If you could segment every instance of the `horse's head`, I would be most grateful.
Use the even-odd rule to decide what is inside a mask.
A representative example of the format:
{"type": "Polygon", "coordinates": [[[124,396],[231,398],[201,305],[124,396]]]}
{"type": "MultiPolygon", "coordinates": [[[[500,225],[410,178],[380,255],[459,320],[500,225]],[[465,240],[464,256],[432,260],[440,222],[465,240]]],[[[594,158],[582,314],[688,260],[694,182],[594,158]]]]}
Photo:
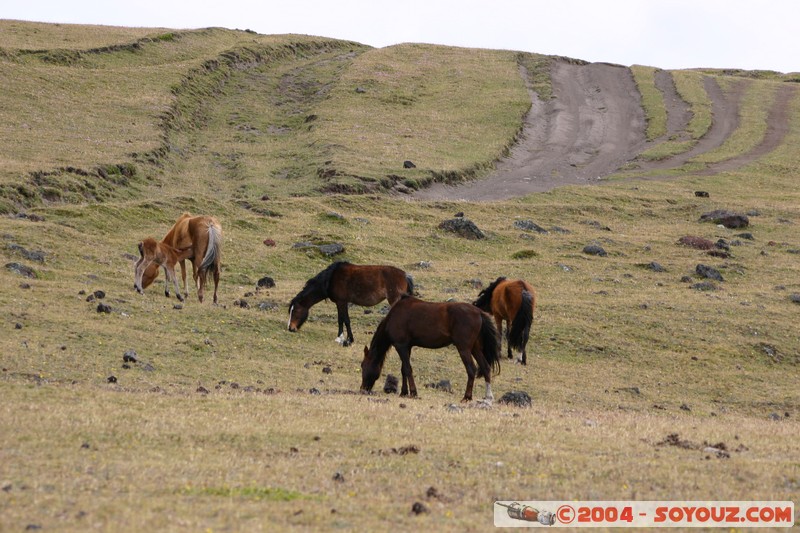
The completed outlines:
{"type": "Polygon", "coordinates": [[[309,307],[299,301],[296,297],[290,304],[288,328],[289,332],[294,332],[298,331],[308,318],[309,314],[309,307]]]}
{"type": "Polygon", "coordinates": [[[154,262],[157,252],[157,243],[153,238],[148,238],[138,244],[138,249],[141,256],[135,265],[135,274],[134,287],[139,293],[143,293],[144,288],[150,285],[157,276],[159,266],[154,262]]]}
{"type": "Polygon", "coordinates": [[[364,358],[361,363],[362,377],[361,391],[371,391],[374,385],[381,373],[383,364],[383,360],[378,361],[378,358],[371,354],[369,347],[365,346],[364,349],[364,358]]]}

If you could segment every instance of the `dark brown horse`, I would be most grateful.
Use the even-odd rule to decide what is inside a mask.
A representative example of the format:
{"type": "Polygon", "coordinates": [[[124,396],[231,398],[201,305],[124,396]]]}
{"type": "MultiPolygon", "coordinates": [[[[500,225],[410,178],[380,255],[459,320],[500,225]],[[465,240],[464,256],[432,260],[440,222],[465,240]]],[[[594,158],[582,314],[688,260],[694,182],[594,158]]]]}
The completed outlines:
{"type": "Polygon", "coordinates": [[[432,303],[423,301],[411,296],[405,296],[396,303],[378,326],[368,347],[364,348],[364,358],[361,364],[362,374],[361,390],[371,391],[381,372],[388,349],[393,346],[400,356],[403,381],[401,395],[417,396],[410,360],[411,349],[416,346],[437,349],[453,344],[458,351],[467,372],[467,386],[462,401],[471,401],[475,376],[485,377],[486,387],[485,401],[492,402],[491,373],[500,369],[500,355],[496,330],[490,316],[472,305],[458,302],[432,303]],[[477,374],[473,358],[478,364],[477,374]]]}
{"type": "Polygon", "coordinates": [[[508,351],[508,358],[513,358],[512,348],[521,351],[520,363],[526,366],[526,346],[528,342],[536,303],[536,294],[534,288],[528,283],[521,279],[509,280],[504,277],[500,277],[479,293],[474,305],[493,315],[496,322],[497,330],[502,333],[502,321],[506,320],[508,351]]]}
{"type": "Polygon", "coordinates": [[[386,299],[391,306],[404,294],[413,294],[413,279],[402,270],[391,266],[379,265],[356,265],[346,262],[335,262],[306,282],[305,286],[290,302],[288,330],[296,333],[308,318],[310,307],[325,299],[329,299],[337,305],[338,319],[338,335],[336,341],[345,346],[349,346],[354,340],[348,310],[348,303],[364,306],[373,306],[386,299]],[[346,326],[347,337],[342,333],[346,326]]]}
{"type": "Polygon", "coordinates": [[[159,266],[164,268],[166,279],[165,295],[169,296],[169,283],[174,282],[177,298],[183,302],[174,269],[176,263],[181,262],[184,287],[184,291],[188,294],[185,276],[185,259],[191,259],[193,267],[193,278],[198,288],[198,298],[201,303],[204,298],[204,290],[208,273],[212,273],[215,285],[213,301],[217,304],[217,293],[220,271],[222,232],[219,222],[211,216],[192,216],[185,213],[176,222],[162,241],[158,242],[151,238],[146,239],[138,245],[140,257],[135,266],[135,279],[134,286],[138,292],[142,293],[144,288],[150,284],[157,274],[159,266]]]}

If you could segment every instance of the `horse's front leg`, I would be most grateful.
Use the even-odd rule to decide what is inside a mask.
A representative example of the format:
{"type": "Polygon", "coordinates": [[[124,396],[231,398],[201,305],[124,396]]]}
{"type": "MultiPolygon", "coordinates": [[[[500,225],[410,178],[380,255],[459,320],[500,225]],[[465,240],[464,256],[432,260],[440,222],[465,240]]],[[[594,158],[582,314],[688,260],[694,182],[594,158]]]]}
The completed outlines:
{"type": "Polygon", "coordinates": [[[347,301],[343,302],[336,302],[337,308],[338,330],[338,334],[336,340],[336,342],[345,347],[351,345],[354,340],[351,329],[347,301]],[[347,337],[344,336],[345,325],[347,330],[347,337]]]}
{"type": "Polygon", "coordinates": [[[413,371],[410,362],[411,347],[395,347],[401,359],[401,371],[403,382],[400,396],[406,396],[417,397],[417,391],[413,375],[413,371]]]}
{"type": "Polygon", "coordinates": [[[189,294],[188,286],[187,281],[186,264],[185,259],[181,259],[180,263],[182,278],[182,282],[184,290],[184,296],[188,298],[189,294]]]}
{"type": "Polygon", "coordinates": [[[174,263],[173,265],[165,266],[166,274],[168,281],[172,281],[174,285],[175,289],[176,295],[179,301],[183,302],[184,298],[181,293],[174,267],[174,263]]]}
{"type": "Polygon", "coordinates": [[[170,296],[170,279],[168,267],[166,265],[162,265],[165,275],[165,287],[164,292],[166,297],[169,298],[170,296]]]}

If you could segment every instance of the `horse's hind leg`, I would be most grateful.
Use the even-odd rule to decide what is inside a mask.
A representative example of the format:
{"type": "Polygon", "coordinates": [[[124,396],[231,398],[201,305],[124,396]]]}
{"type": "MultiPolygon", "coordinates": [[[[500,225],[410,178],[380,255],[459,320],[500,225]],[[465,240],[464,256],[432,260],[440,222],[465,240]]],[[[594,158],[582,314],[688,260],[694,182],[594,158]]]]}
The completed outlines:
{"type": "MultiPolygon", "coordinates": [[[[469,348],[459,347],[458,351],[467,372],[467,383],[466,388],[462,402],[472,401],[474,381],[476,375],[476,371],[471,352],[469,348]]],[[[486,369],[486,373],[489,374],[488,369],[486,369]]]]}
{"type": "Polygon", "coordinates": [[[486,360],[482,350],[478,345],[473,352],[473,355],[478,365],[478,371],[475,377],[484,377],[486,384],[486,391],[484,399],[486,402],[491,403],[495,400],[491,388],[491,368],[486,360]]]}

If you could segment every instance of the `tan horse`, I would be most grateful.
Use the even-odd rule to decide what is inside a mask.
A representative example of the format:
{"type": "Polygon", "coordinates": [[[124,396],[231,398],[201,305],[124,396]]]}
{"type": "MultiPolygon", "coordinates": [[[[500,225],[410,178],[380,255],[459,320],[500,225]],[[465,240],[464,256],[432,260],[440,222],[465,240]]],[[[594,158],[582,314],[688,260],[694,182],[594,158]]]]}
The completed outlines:
{"type": "Polygon", "coordinates": [[[193,278],[198,288],[198,299],[202,303],[208,271],[212,271],[215,285],[213,301],[217,304],[217,293],[220,269],[222,234],[221,226],[217,220],[209,216],[192,216],[185,213],[176,222],[162,241],[158,242],[151,238],[146,239],[139,244],[140,258],[135,265],[135,279],[134,286],[138,292],[142,293],[144,288],[151,284],[157,275],[159,267],[163,267],[167,278],[165,292],[169,297],[169,282],[174,283],[178,300],[183,301],[174,268],[176,263],[181,262],[184,287],[187,295],[185,260],[191,259],[193,267],[193,278]],[[196,261],[202,260],[198,268],[196,261]]]}

